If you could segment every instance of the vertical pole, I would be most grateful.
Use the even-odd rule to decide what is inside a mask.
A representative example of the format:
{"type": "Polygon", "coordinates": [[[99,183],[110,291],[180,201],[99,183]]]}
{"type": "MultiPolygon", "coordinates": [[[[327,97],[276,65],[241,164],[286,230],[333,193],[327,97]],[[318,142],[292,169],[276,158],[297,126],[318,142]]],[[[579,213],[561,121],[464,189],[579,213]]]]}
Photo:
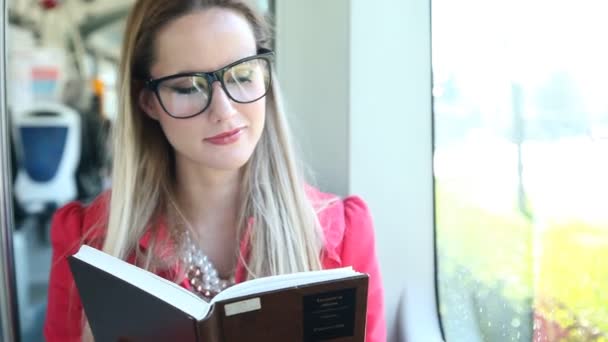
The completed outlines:
{"type": "Polygon", "coordinates": [[[12,239],[13,216],[12,205],[12,183],[10,162],[10,134],[9,119],[6,104],[6,31],[8,26],[7,5],[7,0],[0,0],[0,171],[0,289],[0,340],[7,342],[19,341],[19,328],[14,262],[14,257],[12,239]]]}

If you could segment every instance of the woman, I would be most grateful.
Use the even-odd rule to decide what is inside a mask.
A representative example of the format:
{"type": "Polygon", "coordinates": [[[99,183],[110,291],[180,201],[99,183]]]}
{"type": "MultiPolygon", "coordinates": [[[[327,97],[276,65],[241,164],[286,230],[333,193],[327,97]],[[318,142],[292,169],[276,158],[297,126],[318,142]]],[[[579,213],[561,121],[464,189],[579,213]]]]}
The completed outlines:
{"type": "Polygon", "coordinates": [[[262,276],[345,266],[370,274],[366,339],[370,342],[386,341],[381,281],[375,252],[372,222],[367,206],[357,197],[342,199],[307,186],[298,172],[276,82],[271,69],[273,53],[268,48],[268,29],[261,16],[246,2],[233,0],[138,0],[128,19],[120,70],[121,105],[114,133],[113,188],[88,206],[72,203],[59,210],[54,217],[52,230],[53,256],[45,334],[48,341],[75,341],[91,337],[66,259],[83,243],[95,246],[176,282],[204,297],[211,297],[232,284],[262,276]]]}

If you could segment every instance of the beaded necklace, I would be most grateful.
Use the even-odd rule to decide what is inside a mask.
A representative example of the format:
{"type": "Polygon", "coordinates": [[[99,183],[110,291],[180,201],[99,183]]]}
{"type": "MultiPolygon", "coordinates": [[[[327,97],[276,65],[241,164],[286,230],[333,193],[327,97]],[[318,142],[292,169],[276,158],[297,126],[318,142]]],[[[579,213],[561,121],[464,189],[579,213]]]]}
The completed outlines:
{"type": "Polygon", "coordinates": [[[228,279],[221,279],[216,268],[208,257],[202,251],[192,239],[190,231],[186,229],[185,234],[185,251],[183,261],[187,268],[186,275],[191,285],[194,292],[205,299],[209,300],[231,285],[235,285],[234,275],[228,279]]]}
{"type": "Polygon", "coordinates": [[[183,234],[183,249],[181,255],[181,259],[185,267],[187,279],[191,286],[192,291],[204,299],[208,301],[225,289],[235,284],[234,275],[227,279],[222,279],[219,275],[219,273],[207,255],[202,250],[192,235],[193,230],[192,226],[178,208],[174,206],[176,212],[185,226],[182,230],[183,234]]]}

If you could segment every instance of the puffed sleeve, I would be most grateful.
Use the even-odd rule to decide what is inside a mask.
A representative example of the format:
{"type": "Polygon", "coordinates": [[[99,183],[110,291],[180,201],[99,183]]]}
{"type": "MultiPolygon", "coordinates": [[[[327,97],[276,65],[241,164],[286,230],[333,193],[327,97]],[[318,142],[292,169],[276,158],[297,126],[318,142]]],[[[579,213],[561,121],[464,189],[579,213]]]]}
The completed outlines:
{"type": "Polygon", "coordinates": [[[345,228],[341,254],[342,266],[352,266],[355,271],[369,274],[368,300],[367,313],[366,342],[386,342],[386,329],[384,309],[384,296],[379,266],[376,253],[374,230],[371,214],[365,202],[361,198],[354,196],[344,199],[345,228]]]}
{"type": "Polygon", "coordinates": [[[82,333],[82,305],[68,264],[67,257],[77,252],[83,241],[83,207],[78,203],[74,202],[63,207],[56,212],[52,220],[51,228],[52,260],[48,292],[47,312],[44,327],[44,335],[47,342],[65,342],[80,341],[82,333]]]}

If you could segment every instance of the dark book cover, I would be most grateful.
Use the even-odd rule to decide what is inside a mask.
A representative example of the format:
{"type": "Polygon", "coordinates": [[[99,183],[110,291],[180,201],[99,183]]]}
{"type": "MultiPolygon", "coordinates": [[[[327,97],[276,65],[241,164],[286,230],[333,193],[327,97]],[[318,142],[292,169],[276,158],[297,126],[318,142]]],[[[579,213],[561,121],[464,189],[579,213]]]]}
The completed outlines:
{"type": "MultiPolygon", "coordinates": [[[[172,305],[115,275],[72,256],[69,262],[83,305],[88,320],[96,342],[117,341],[168,341],[237,342],[310,341],[363,342],[365,334],[368,276],[360,274],[345,278],[296,286],[270,291],[264,291],[249,295],[225,299],[213,303],[207,316],[199,321],[172,305]]],[[[201,299],[201,305],[206,305],[201,299]]]]}
{"type": "Polygon", "coordinates": [[[69,257],[69,264],[88,320],[96,342],[135,341],[197,341],[197,323],[195,319],[169,304],[114,275],[92,266],[74,257],[69,257]]]}
{"type": "Polygon", "coordinates": [[[215,304],[215,309],[220,315],[220,341],[225,342],[250,341],[254,342],[283,341],[302,341],[363,342],[365,338],[368,275],[360,275],[355,277],[306,285],[234,299],[221,301],[215,304]],[[233,303],[257,298],[260,300],[260,309],[233,315],[226,315],[225,308],[233,303]]]}

